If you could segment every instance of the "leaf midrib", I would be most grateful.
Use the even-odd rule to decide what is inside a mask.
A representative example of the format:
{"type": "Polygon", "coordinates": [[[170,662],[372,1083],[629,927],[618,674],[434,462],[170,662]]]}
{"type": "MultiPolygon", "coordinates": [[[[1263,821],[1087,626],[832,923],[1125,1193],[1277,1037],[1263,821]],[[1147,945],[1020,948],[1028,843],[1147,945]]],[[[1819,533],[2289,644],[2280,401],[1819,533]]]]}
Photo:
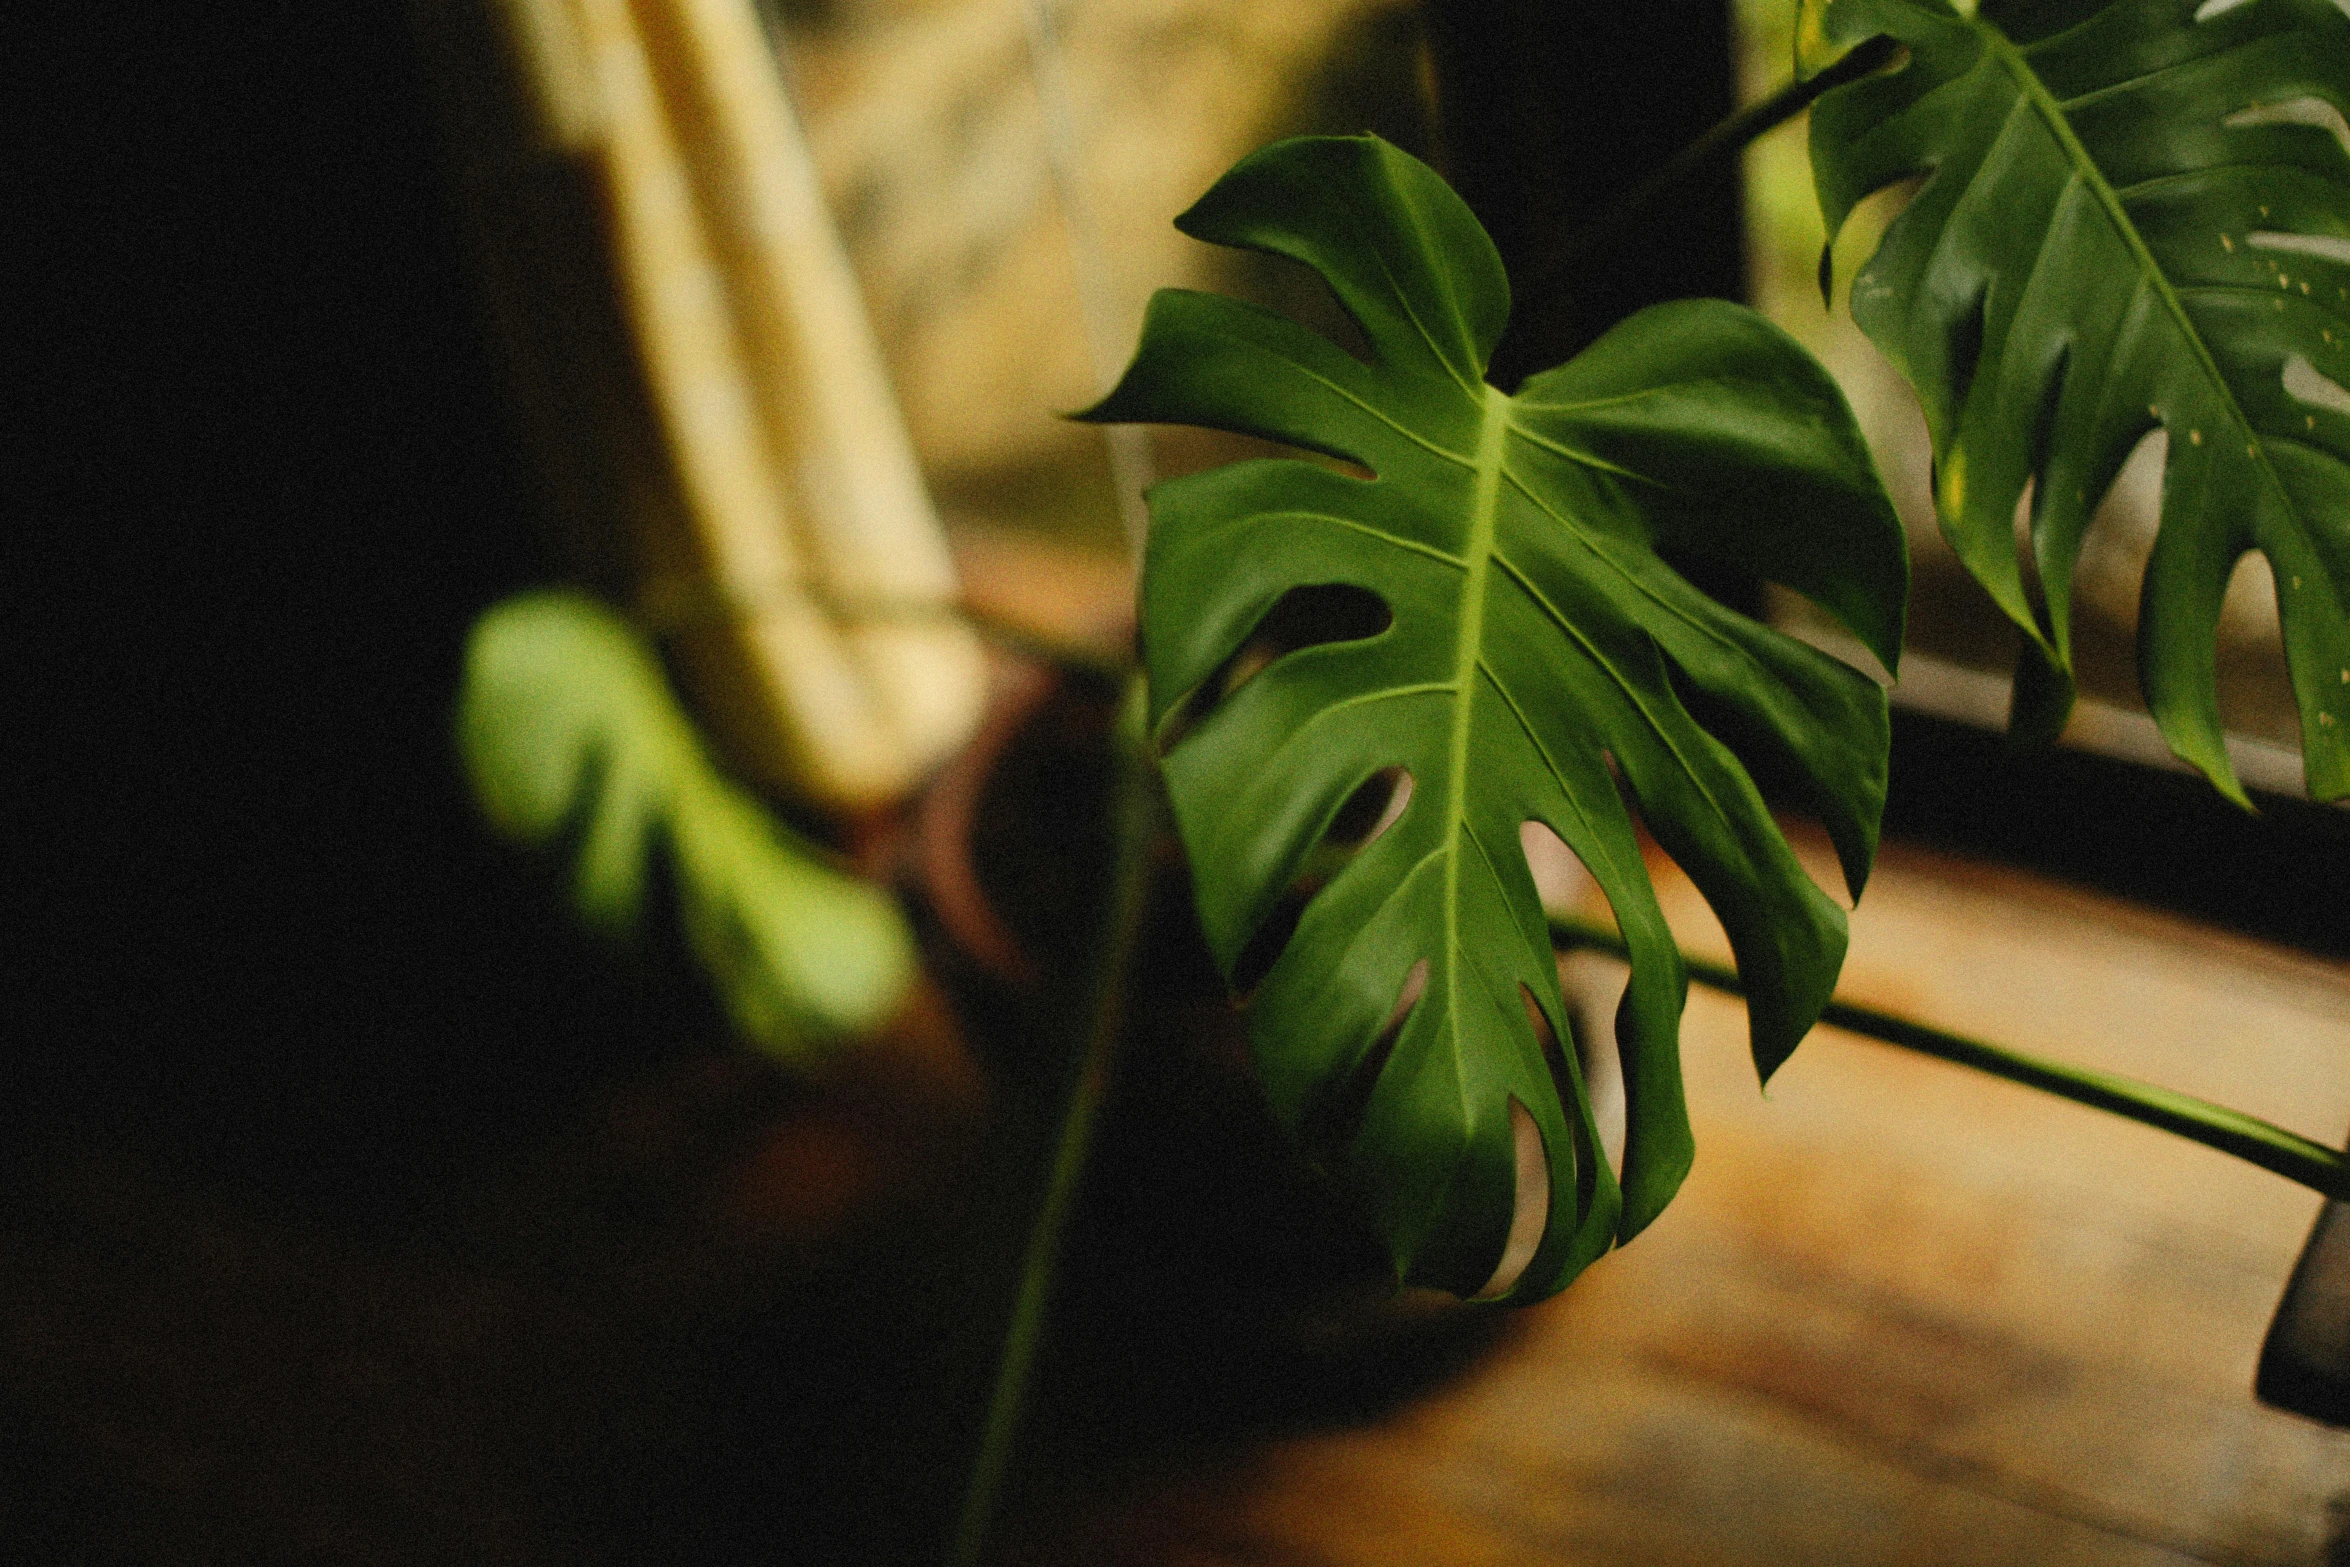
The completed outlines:
{"type": "MultiPolygon", "coordinates": [[[[1469,755],[1475,700],[1475,675],[1483,653],[1483,619],[1496,543],[1506,443],[1510,425],[1508,396],[1487,384],[1481,388],[1482,407],[1475,461],[1456,648],[1452,726],[1449,742],[1443,842],[1446,847],[1443,905],[1445,926],[1444,957],[1447,985],[1457,990],[1462,945],[1460,929],[1461,840],[1468,830],[1469,755]]],[[[1446,1007],[1446,1029],[1456,1054],[1460,1048],[1460,1006],[1446,1007]]],[[[1466,1084],[1455,1077],[1467,1112],[1466,1084]]]]}
{"type": "Polygon", "coordinates": [[[1987,42],[1987,49],[2016,84],[2020,94],[2033,109],[2136,262],[2141,276],[2162,304],[2230,419],[2245,438],[2247,454],[2287,513],[2298,518],[2299,512],[2261,445],[2259,428],[2251,422],[2185,308],[2182,299],[2130,218],[2118,194],[2072,128],[2059,102],[2040,80],[2018,47],[1993,25],[1970,19],[1970,23],[1987,42]]]}

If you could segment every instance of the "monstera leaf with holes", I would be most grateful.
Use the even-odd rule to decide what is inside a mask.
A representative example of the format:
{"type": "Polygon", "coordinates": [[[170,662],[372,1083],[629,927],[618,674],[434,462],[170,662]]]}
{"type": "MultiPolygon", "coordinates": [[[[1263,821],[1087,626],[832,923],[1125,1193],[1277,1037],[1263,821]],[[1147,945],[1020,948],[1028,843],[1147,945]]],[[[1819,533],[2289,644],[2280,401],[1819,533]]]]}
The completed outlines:
{"type": "Polygon", "coordinates": [[[1642,862],[1634,808],[1721,916],[1750,990],[1754,1058],[1766,1077],[1792,1049],[1830,993],[1846,944],[1845,915],[1798,867],[1739,756],[1787,782],[1826,825],[1856,893],[1872,857],[1885,780],[1887,717],[1880,688],[1842,664],[1719,606],[1665,566],[1659,548],[1714,558],[1800,590],[1840,617],[1888,666],[1896,659],[1907,575],[1902,537],[1844,402],[1816,362],[1753,312],[1715,300],[1656,307],[1625,322],[1572,362],[1505,396],[1482,378],[1510,305],[1499,257],[1465,206],[1427,167],[1375,138],[1285,141],[1245,159],[1177,222],[1192,237],[1293,258],[1319,272],[1366,337],[1369,364],[1290,320],[1224,297],[1167,289],[1152,300],[1135,363],[1090,419],[1192,424],[1254,434],[1361,465],[1369,479],[1299,459],[1248,461],[1157,487],[1143,593],[1144,650],[1166,777],[1210,946],[1228,974],[1321,848],[1335,817],[1374,778],[1401,769],[1412,786],[1402,813],[1314,892],[1250,1001],[1258,1073],[1275,1112],[1364,1203],[1406,1279],[1471,1295],[1493,1278],[1517,1209],[1518,1111],[1540,1138],[1541,1241],[1510,1294],[1546,1295],[1664,1207],[1693,1155],[1677,1064],[1685,975],[1642,862]],[[1621,1186],[1601,1155],[1576,1059],[1542,1041],[1570,1039],[1545,915],[1521,847],[1526,822],[1555,830],[1605,889],[1633,956],[1617,1028],[1629,1104],[1621,1186]],[[1290,651],[1216,700],[1257,627],[1296,589],[1359,589],[1384,605],[1384,629],[1290,651]],[[1397,1024],[1415,970],[1425,981],[1397,1024]]]}
{"type": "Polygon", "coordinates": [[[843,1036],[877,1028],[904,999],[917,968],[911,934],[887,893],[825,864],[713,766],[672,696],[656,658],[624,620],[594,600],[575,593],[542,590],[513,598],[487,611],[470,635],[458,713],[459,747],[478,801],[492,825],[523,845],[566,849],[574,856],[573,901],[588,924],[619,935],[643,923],[650,891],[664,881],[674,886],[682,932],[742,1035],[803,1070],[816,1070],[843,1036]]]}
{"type": "Polygon", "coordinates": [[[1937,0],[1810,0],[1798,36],[1804,63],[1817,64],[1841,44],[1889,33],[1909,51],[1901,69],[1831,91],[1812,110],[1815,183],[1832,234],[1864,196],[1914,175],[1927,176],[1852,284],[1853,316],[1918,390],[1933,435],[1941,525],[1964,562],[2028,636],[2018,687],[2018,726],[2053,733],[2071,704],[2069,593],[2086,523],[2135,443],[2159,426],[2168,436],[2161,523],[2142,589],[2139,664],[2144,695],[2170,746],[2242,802],[2223,744],[2216,704],[2215,635],[2228,576],[2246,550],[2262,551],[2272,567],[2313,797],[2350,794],[2350,396],[2350,163],[2342,115],[2350,106],[2350,17],[2329,0],[1986,0],[1970,19],[1937,0]],[[2026,484],[2041,603],[2027,596],[2013,524],[2026,484]]]}

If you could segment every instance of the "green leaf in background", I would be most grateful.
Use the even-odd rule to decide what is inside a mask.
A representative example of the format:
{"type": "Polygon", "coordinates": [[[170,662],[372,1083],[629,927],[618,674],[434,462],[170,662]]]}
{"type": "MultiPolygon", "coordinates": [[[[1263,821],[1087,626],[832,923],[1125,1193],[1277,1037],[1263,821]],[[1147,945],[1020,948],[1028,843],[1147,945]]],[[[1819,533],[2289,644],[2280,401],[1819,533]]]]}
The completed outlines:
{"type": "Polygon", "coordinates": [[[1755,313],[1717,300],[1658,306],[1622,324],[1577,359],[1506,396],[1482,379],[1510,305],[1498,255],[1463,203],[1424,165],[1373,137],[1287,141],[1246,158],[1177,223],[1194,238],[1291,257],[1317,270],[1366,335],[1369,365],[1289,319],[1222,297],[1165,289],[1152,300],[1135,364],[1089,419],[1194,424],[1259,435],[1362,465],[1370,480],[1301,460],[1248,461],[1158,486],[1142,598],[1153,720],[1163,737],[1235,679],[1234,657],[1291,589],[1339,584],[1377,596],[1390,623],[1289,652],[1215,702],[1169,749],[1163,765],[1211,948],[1228,974],[1324,846],[1343,807],[1389,768],[1410,776],[1408,804],[1313,896],[1250,1002],[1258,1074],[1278,1116],[1361,1195],[1407,1280],[1471,1294],[1495,1271],[1515,1209],[1513,1099],[1539,1130],[1549,1181],[1548,1226],[1512,1297],[1547,1295],[1663,1208],[1692,1159],[1676,1032],[1687,981],[1646,872],[1627,796],[1722,917],[1753,999],[1753,1053],[1766,1077],[1794,1047],[1829,995],[1846,945],[1845,915],[1799,869],[1732,746],[1799,789],[1830,831],[1856,893],[1873,852],[1885,781],[1887,716],[1880,688],[1842,664],[1719,606],[1662,564],[1658,546],[1709,556],[1800,590],[1840,616],[1890,666],[1897,656],[1907,573],[1902,537],[1847,408],[1821,367],[1755,313]],[[1529,1002],[1557,1041],[1570,1038],[1545,917],[1520,842],[1528,821],[1546,824],[1582,858],[1610,899],[1633,956],[1618,1032],[1630,1104],[1622,1189],[1605,1166],[1573,1053],[1544,1050],[1529,1002]],[[1424,963],[1424,991],[1395,1028],[1408,977],[1424,963]]]}
{"type": "Polygon", "coordinates": [[[1831,237],[1862,197],[1912,175],[1929,175],[1852,282],[1853,316],[1917,389],[1934,439],[1940,523],[1962,560],[2029,638],[2019,680],[2018,727],[2051,735],[2070,709],[2070,587],[2086,524],[2132,448],[2158,424],[2168,433],[2161,524],[2142,589],[2138,660],[2145,698],[2170,746],[2234,799],[2244,799],[2225,752],[2216,701],[2216,636],[2226,582],[2243,552],[2261,550],[2272,566],[2313,798],[2350,794],[2350,395],[2350,151],[2341,139],[2350,99],[2350,17],[2328,0],[1986,0],[1972,19],[1935,0],[1811,0],[1798,32],[1802,55],[1888,33],[1911,52],[1905,68],[1829,92],[1811,110],[1814,176],[1831,237]],[[2041,605],[2031,602],[2020,567],[2013,517],[2027,485],[2041,605]]]}
{"type": "Polygon", "coordinates": [[[461,753],[483,811],[500,832],[528,846],[576,843],[575,900],[583,919],[609,932],[627,932],[641,920],[657,854],[672,867],[682,929],[744,1036],[805,1070],[819,1065],[830,1042],[881,1024],[903,1000],[917,968],[913,941],[898,908],[884,891],[829,867],[711,764],[651,652],[623,619],[593,599],[565,591],[522,594],[487,611],[470,636],[458,722],[461,753]]]}

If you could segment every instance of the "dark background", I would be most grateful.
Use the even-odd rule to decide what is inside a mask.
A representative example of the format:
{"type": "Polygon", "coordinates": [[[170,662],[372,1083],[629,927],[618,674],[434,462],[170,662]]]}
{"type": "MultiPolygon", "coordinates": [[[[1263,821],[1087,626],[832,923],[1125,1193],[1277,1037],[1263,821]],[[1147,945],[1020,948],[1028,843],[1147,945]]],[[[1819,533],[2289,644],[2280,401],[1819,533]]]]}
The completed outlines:
{"type": "Polygon", "coordinates": [[[476,611],[511,586],[544,576],[470,297],[427,97],[398,7],[121,8],[31,57],[30,255],[13,306],[33,351],[18,362],[7,599],[17,743],[11,820],[10,1113],[23,1127],[65,1115],[135,1122],[300,1200],[347,1208],[394,1205],[432,1147],[509,1120],[626,1047],[614,992],[472,824],[452,762],[449,713],[464,630],[476,611]]]}

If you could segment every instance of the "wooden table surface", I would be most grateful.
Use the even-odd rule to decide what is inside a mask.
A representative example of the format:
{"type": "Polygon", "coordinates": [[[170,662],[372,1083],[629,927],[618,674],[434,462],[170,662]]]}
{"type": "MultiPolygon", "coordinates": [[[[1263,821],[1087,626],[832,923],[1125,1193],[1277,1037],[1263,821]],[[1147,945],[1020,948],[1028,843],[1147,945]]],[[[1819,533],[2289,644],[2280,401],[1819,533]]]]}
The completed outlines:
{"type": "MultiPolygon", "coordinates": [[[[1034,1533],[1007,1554],[1023,1562],[1283,1564],[2334,1563],[2350,1560],[2350,1436],[2257,1405],[2250,1391],[2260,1340],[2319,1199],[2276,1177],[2156,1132],[1854,1036],[1823,1030],[1758,1094],[1738,1002],[1693,989],[1683,1045],[1700,1154],[1682,1196],[1648,1233],[1516,1324],[1501,1347],[1444,1389],[1370,1425],[1278,1437],[1177,1463],[1034,1533]]],[[[2037,1053],[2135,1075],[2249,1111],[2330,1143],[2350,1124],[2350,969],[2271,950],[2039,880],[1889,844],[1855,924],[1843,995],[2037,1053]]],[[[1721,935],[1690,885],[1660,863],[1667,914],[1693,951],[1722,955],[1721,935]]]]}

